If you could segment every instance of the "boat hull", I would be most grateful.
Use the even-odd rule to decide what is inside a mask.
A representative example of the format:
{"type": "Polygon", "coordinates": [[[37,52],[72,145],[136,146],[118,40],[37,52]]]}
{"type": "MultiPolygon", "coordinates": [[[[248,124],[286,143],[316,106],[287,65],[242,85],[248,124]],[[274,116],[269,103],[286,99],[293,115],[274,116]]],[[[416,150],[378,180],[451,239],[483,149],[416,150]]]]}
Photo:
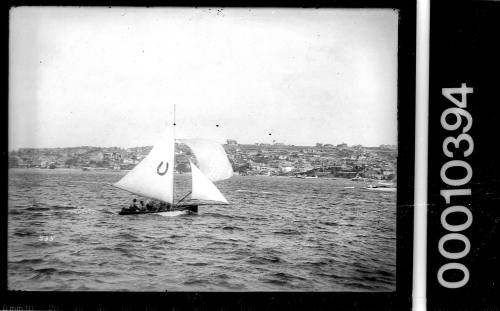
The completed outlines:
{"type": "Polygon", "coordinates": [[[142,211],[122,210],[117,214],[121,215],[133,215],[144,214],[159,213],[175,211],[188,211],[192,213],[197,213],[198,211],[198,205],[196,204],[181,204],[183,205],[178,205],[172,208],[168,209],[155,210],[155,211],[146,210],[142,211]]]}

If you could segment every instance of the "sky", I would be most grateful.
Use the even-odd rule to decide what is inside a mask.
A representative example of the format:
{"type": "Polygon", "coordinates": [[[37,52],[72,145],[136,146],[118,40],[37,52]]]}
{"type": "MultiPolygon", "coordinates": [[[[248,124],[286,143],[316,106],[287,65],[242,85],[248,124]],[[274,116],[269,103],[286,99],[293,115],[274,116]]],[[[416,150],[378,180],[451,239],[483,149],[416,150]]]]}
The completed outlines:
{"type": "Polygon", "coordinates": [[[322,143],[374,146],[397,143],[397,54],[398,12],[390,9],[311,9],[123,8],[17,7],[10,10],[9,75],[9,150],[28,147],[41,148],[82,146],[119,147],[145,146],[154,144],[165,128],[173,123],[175,106],[176,138],[208,138],[223,143],[228,139],[234,139],[241,143],[281,143],[299,145],[322,143]]]}

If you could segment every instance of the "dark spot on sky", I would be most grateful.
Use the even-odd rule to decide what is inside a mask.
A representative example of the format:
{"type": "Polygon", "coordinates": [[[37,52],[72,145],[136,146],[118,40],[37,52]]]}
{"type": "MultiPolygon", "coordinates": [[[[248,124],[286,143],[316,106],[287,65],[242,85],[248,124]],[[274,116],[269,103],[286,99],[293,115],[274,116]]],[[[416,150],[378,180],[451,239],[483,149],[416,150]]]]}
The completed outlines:
{"type": "Polygon", "coordinates": [[[218,123],[216,126],[217,127],[219,127],[218,123]]]}
{"type": "Polygon", "coordinates": [[[273,134],[270,133],[267,135],[271,136],[273,134]]]}
{"type": "Polygon", "coordinates": [[[174,126],[176,126],[176,123],[173,123],[174,126]]]}

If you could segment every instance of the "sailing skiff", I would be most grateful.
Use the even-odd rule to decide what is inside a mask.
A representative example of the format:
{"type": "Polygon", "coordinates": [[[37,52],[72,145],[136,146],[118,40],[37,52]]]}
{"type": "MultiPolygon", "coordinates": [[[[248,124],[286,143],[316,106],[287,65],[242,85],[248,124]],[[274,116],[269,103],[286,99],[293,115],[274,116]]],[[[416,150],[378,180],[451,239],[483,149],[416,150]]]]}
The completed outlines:
{"type": "Polygon", "coordinates": [[[214,183],[215,182],[229,178],[233,175],[233,170],[223,147],[219,143],[205,139],[183,139],[175,140],[173,127],[165,131],[158,143],[154,145],[150,153],[132,170],[121,179],[113,185],[118,188],[128,191],[137,195],[168,203],[169,209],[158,211],[141,211],[123,210],[118,214],[129,215],[178,211],[198,212],[198,206],[212,204],[204,201],[214,202],[221,204],[230,204],[214,183]],[[191,190],[175,203],[174,175],[175,153],[175,141],[187,145],[195,156],[195,163],[189,159],[191,170],[191,190]],[[188,203],[181,203],[190,195],[193,202],[188,203]]]}

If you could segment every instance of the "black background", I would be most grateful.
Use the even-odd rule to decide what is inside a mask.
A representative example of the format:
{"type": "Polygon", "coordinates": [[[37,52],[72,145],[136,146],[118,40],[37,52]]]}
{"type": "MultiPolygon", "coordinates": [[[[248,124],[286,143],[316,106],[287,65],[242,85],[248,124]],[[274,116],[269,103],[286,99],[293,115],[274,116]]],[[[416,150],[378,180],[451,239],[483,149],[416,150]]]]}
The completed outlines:
{"type": "MultiPolygon", "coordinates": [[[[500,291],[499,229],[500,213],[500,155],[498,151],[500,128],[500,47],[500,2],[486,1],[470,1],[466,2],[448,1],[432,1],[431,6],[430,75],[429,140],[429,189],[428,234],[428,258],[427,289],[428,305],[430,310],[467,310],[492,308],[498,311],[500,291]],[[469,133],[474,141],[474,151],[470,157],[456,157],[464,160],[472,166],[473,176],[468,184],[473,194],[457,202],[464,203],[472,211],[473,223],[469,228],[462,232],[471,242],[471,252],[462,259],[454,260],[446,259],[439,254],[438,247],[438,240],[448,232],[441,225],[440,220],[441,212],[448,206],[438,192],[442,189],[465,188],[447,186],[441,181],[440,174],[441,166],[450,159],[443,154],[442,147],[443,140],[448,136],[458,136],[458,131],[447,131],[442,128],[440,122],[441,113],[448,107],[457,107],[441,95],[441,89],[447,87],[460,87],[464,82],[475,91],[467,96],[467,111],[472,114],[473,124],[469,133]],[[470,276],[469,282],[461,289],[446,289],[437,282],[437,271],[444,264],[449,262],[460,262],[469,268],[470,276]]],[[[463,244],[459,243],[455,245],[451,243],[446,246],[447,250],[463,250],[463,244]]],[[[464,143],[460,150],[464,150],[468,147],[464,143]]],[[[450,124],[454,122],[453,116],[449,118],[450,124]]],[[[459,278],[462,274],[458,273],[454,276],[459,278]]],[[[456,151],[457,156],[463,151],[456,151]]]]}
{"type": "MultiPolygon", "coordinates": [[[[398,59],[398,152],[397,241],[396,292],[323,292],[309,293],[305,292],[291,293],[270,292],[230,293],[126,293],[104,292],[16,292],[7,290],[7,201],[1,211],[1,236],[2,244],[0,260],[1,267],[0,290],[0,309],[18,308],[27,309],[122,310],[142,309],[157,310],[270,310],[278,309],[295,310],[409,310],[411,305],[413,228],[413,178],[414,144],[415,78],[416,2],[409,0],[402,1],[339,1],[286,4],[298,7],[369,8],[391,8],[399,10],[398,59]]],[[[8,180],[7,171],[7,132],[3,137],[4,182],[8,180]]],[[[283,3],[275,3],[271,1],[257,6],[281,7],[283,3]]],[[[5,130],[7,127],[8,117],[7,104],[4,108],[5,130]]],[[[8,8],[3,13],[4,27],[8,22],[8,8]]],[[[255,7],[255,3],[250,2],[237,5],[255,7]]],[[[3,198],[8,199],[7,187],[5,183],[3,198]]],[[[7,42],[8,29],[5,29],[3,42],[7,42]]],[[[228,6],[223,3],[212,3],[211,6],[228,6]]],[[[80,3],[65,2],[66,5],[80,5],[80,3]]],[[[100,5],[114,5],[111,3],[101,3],[100,5]]],[[[33,6],[43,4],[30,2],[33,6]]],[[[118,4],[131,6],[127,2],[118,4]]],[[[147,5],[145,2],[135,5],[147,5]]],[[[190,5],[200,5],[194,2],[190,5]]]]}

